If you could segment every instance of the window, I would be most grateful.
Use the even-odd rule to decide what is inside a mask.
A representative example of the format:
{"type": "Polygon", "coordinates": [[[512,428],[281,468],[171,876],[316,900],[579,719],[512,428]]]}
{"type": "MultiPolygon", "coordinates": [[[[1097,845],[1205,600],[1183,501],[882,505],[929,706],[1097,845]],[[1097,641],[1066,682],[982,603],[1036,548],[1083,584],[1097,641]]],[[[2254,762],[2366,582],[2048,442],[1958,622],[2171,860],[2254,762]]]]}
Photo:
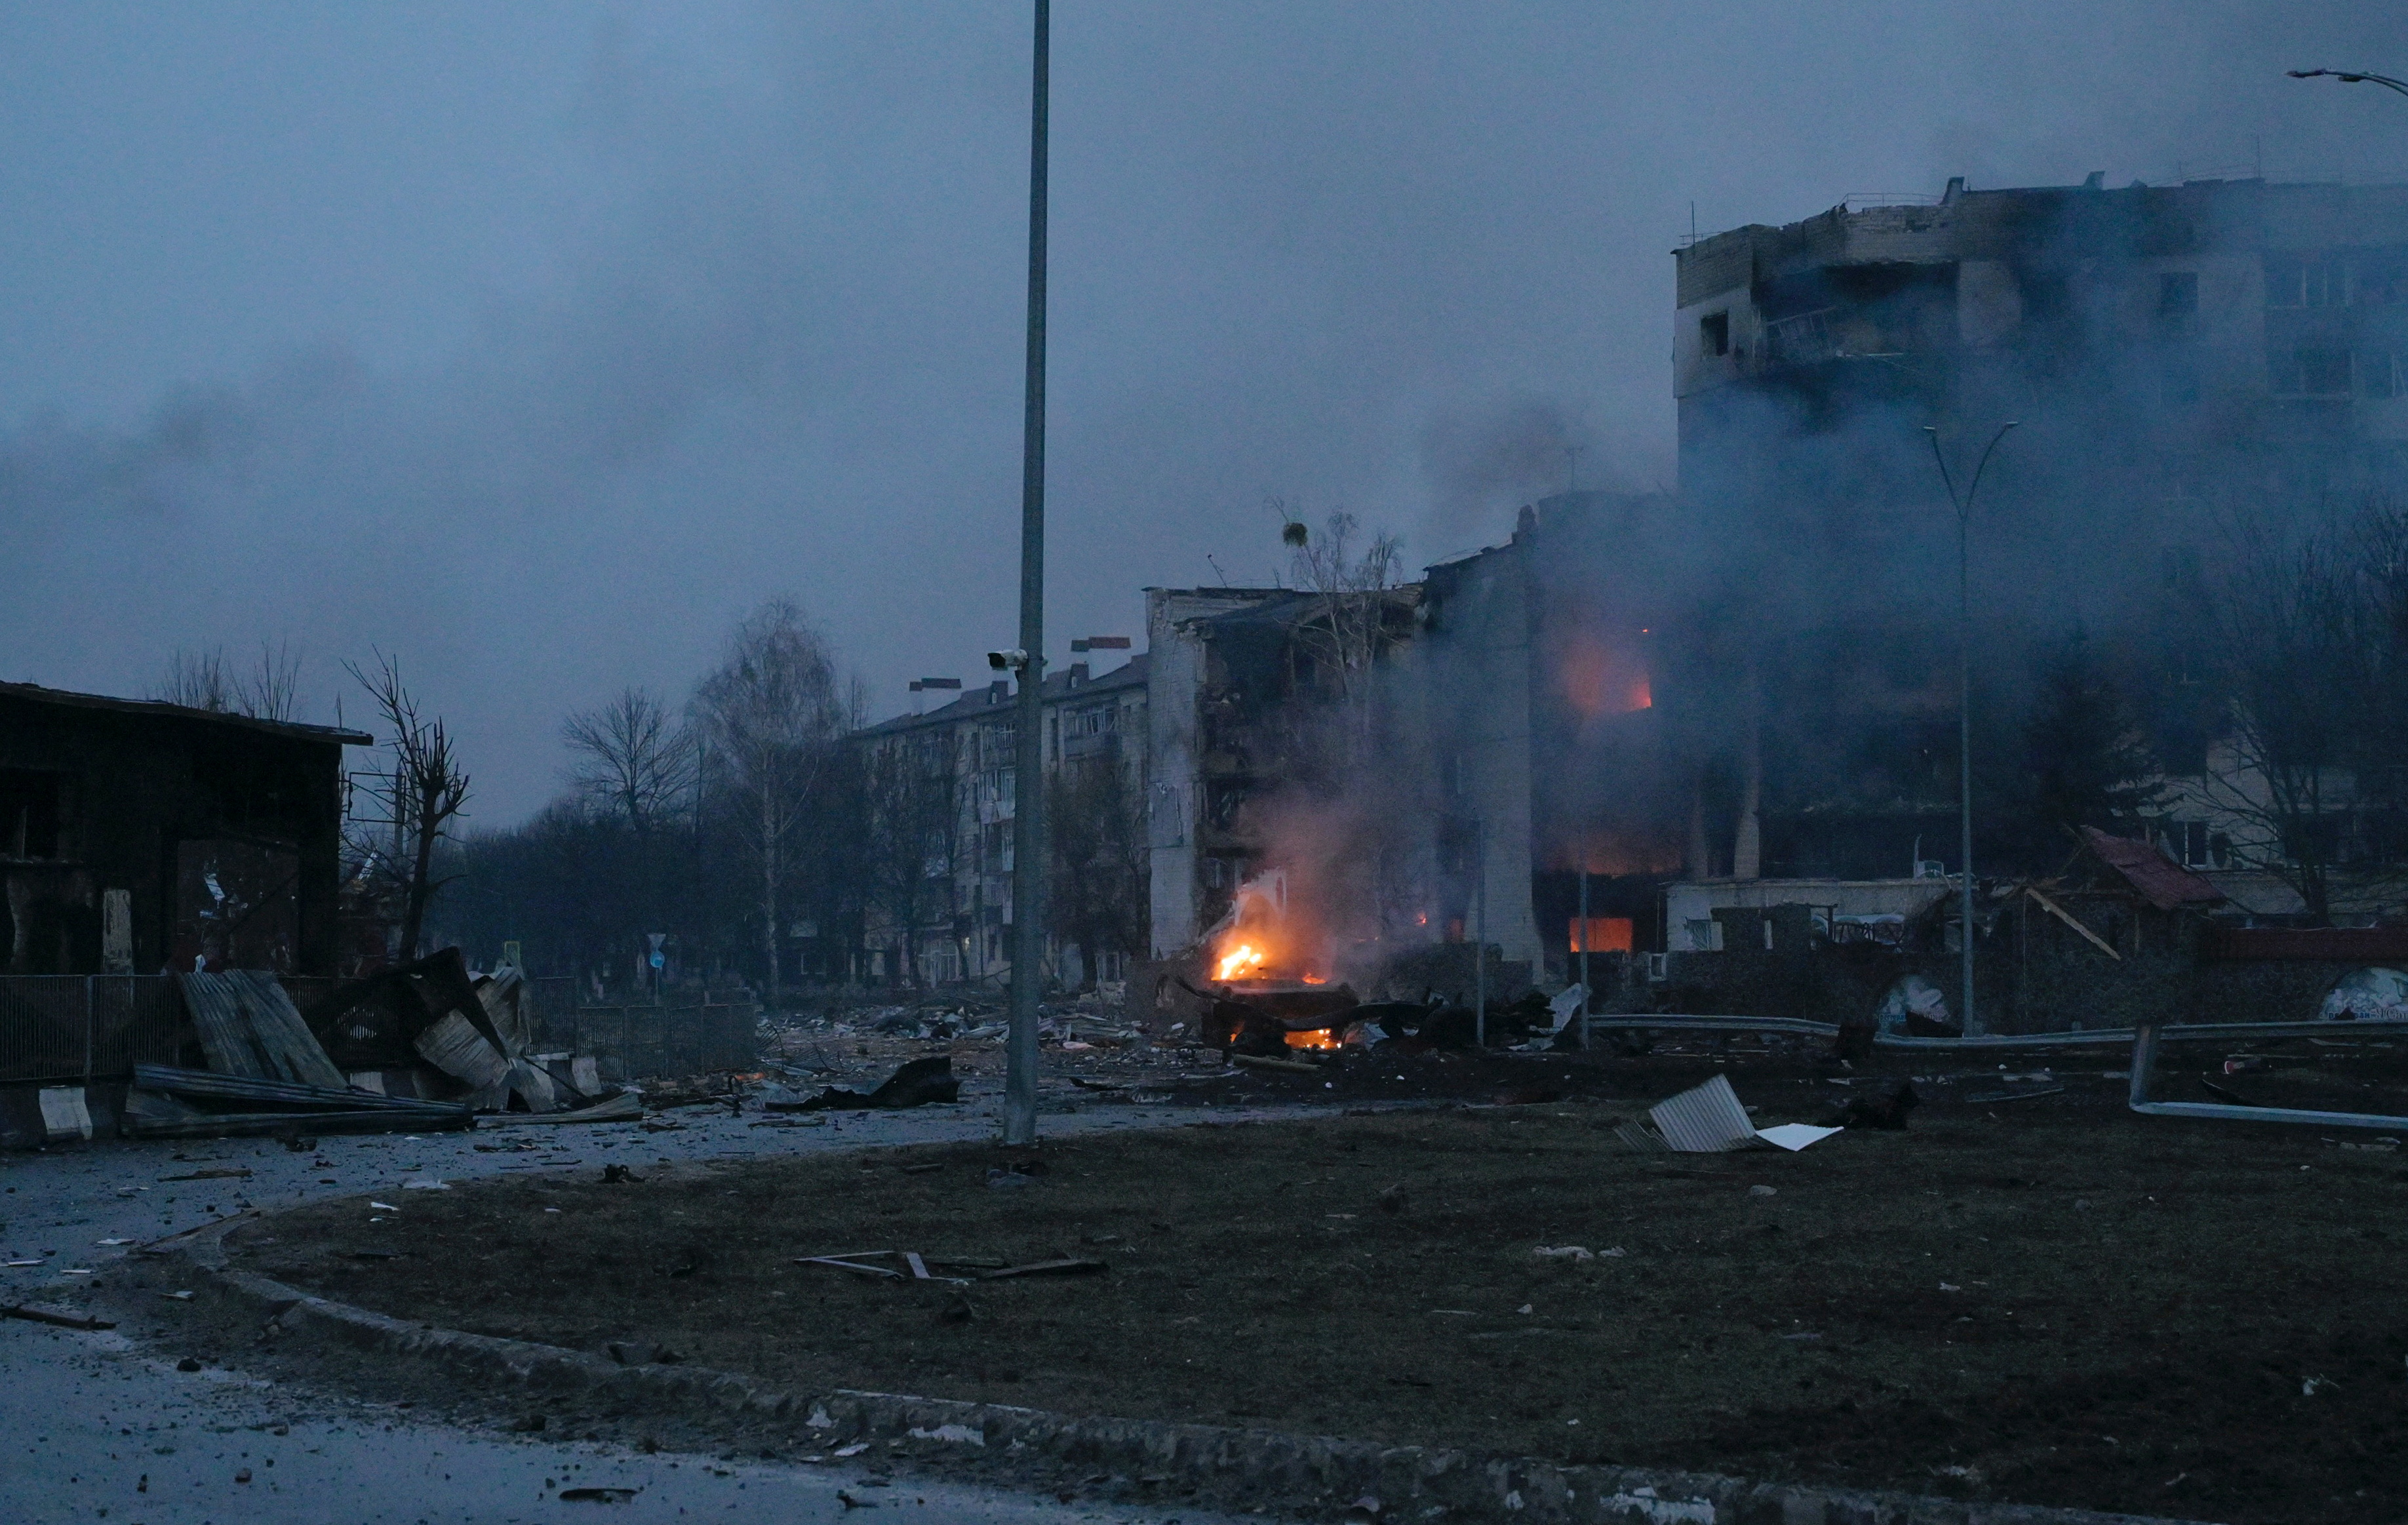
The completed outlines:
{"type": "Polygon", "coordinates": [[[1707,354],[1714,356],[1727,355],[1729,349],[1729,316],[1727,310],[1703,315],[1699,320],[1699,326],[1701,349],[1707,354]]]}
{"type": "Polygon", "coordinates": [[[2389,399],[2402,395],[2402,380],[2400,355],[2393,352],[2372,351],[2359,352],[2357,357],[2358,377],[2361,393],[2370,399],[2389,399]]]}
{"type": "Polygon", "coordinates": [[[2348,351],[2304,349],[2276,352],[2269,356],[2269,388],[2276,396],[2346,396],[2351,391],[2351,356],[2348,351]]]}
{"type": "Polygon", "coordinates": [[[20,770],[0,770],[0,858],[51,859],[61,856],[61,774],[20,770]]]}
{"type": "Polygon", "coordinates": [[[2189,868],[2203,868],[2211,865],[2210,833],[2205,821],[2169,821],[2163,834],[2166,851],[2177,863],[2189,868]]]}
{"type": "Polygon", "coordinates": [[[2269,255],[2266,260],[2266,305],[2270,308],[2326,308],[2343,305],[2345,295],[2340,262],[2321,256],[2269,255]]]}
{"type": "Polygon", "coordinates": [[[2185,318],[2195,314],[2198,309],[2198,277],[2196,272],[2163,272],[2159,278],[2157,314],[2165,318],[2185,318]]]}

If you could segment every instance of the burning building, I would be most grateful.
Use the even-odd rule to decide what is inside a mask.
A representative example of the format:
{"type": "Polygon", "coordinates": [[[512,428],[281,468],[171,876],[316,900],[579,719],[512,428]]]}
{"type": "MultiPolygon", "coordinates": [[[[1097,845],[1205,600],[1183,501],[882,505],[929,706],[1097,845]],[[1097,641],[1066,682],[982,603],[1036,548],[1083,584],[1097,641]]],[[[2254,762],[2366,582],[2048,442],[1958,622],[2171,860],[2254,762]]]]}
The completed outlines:
{"type": "MultiPolygon", "coordinates": [[[[1756,939],[1793,921],[1877,941],[1892,920],[1928,920],[1958,861],[1959,652],[1973,668],[1977,797],[2013,795],[2042,652],[2079,638],[2127,697],[2160,788],[2124,829],[2165,841],[2175,861],[2207,872],[2242,833],[2183,783],[2212,769],[2230,701],[2204,680],[2225,526],[2244,512],[2284,514],[2408,486],[2408,189],[2210,181],[2112,189],[2098,175],[2080,187],[1944,192],[1714,235],[1676,252],[1675,363],[1681,474],[1677,495],[1566,494],[1531,504],[1509,539],[1393,591],[1395,631],[1376,654],[1377,748],[1340,784],[1324,760],[1282,755],[1296,697],[1311,694],[1312,595],[1280,589],[1154,591],[1150,821],[1156,955],[1190,945],[1265,869],[1287,871],[1286,900],[1349,922],[1318,937],[1488,941],[1511,958],[1561,971],[1573,951],[1718,950],[1742,920],[1756,939]],[[1936,440],[1960,496],[1982,449],[2012,422],[1963,529],[1969,620],[1959,628],[1959,519],[1933,453],[1936,440]],[[1345,859],[1347,885],[1303,885],[1299,868],[1345,859]],[[1347,840],[1294,846],[1298,824],[1347,840]],[[1760,915],[1797,900],[1803,918],[1760,915]]],[[[1977,819],[1977,860],[1986,871],[2036,874],[2064,856],[2063,832],[2016,827],[1977,819]]]]}

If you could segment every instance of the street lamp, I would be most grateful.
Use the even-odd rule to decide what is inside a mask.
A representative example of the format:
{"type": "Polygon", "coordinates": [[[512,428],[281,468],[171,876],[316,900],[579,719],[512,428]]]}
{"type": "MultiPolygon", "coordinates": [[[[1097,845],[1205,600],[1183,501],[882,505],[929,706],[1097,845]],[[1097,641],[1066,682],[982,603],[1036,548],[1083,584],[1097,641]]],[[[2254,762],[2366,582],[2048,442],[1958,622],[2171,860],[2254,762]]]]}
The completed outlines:
{"type": "Polygon", "coordinates": [[[2408,81],[2371,73],[2321,69],[2286,71],[2289,78],[2303,79],[2323,77],[2332,78],[2344,83],[2372,82],[2408,96],[2408,81]]]}
{"type": "Polygon", "coordinates": [[[1943,482],[1955,509],[1959,535],[1960,774],[1960,856],[1962,880],[1960,905],[1961,1019],[1966,1036],[1979,1034],[1974,1000],[1974,933],[1970,705],[1971,638],[1970,605],[1970,520],[1978,489],[1989,459],[2009,430],[2020,425],[2018,420],[2002,423],[1982,453],[1966,492],[1959,497],[1935,427],[1926,425],[1943,482]]]}
{"type": "Polygon", "coordinates": [[[1039,1008],[1042,974],[1045,837],[1042,735],[1044,489],[1049,61],[1049,0],[1035,0],[1032,93],[1019,649],[1018,656],[1014,781],[1013,932],[1008,1038],[1004,1144],[1025,1146],[1036,1142],[1039,1008]]]}

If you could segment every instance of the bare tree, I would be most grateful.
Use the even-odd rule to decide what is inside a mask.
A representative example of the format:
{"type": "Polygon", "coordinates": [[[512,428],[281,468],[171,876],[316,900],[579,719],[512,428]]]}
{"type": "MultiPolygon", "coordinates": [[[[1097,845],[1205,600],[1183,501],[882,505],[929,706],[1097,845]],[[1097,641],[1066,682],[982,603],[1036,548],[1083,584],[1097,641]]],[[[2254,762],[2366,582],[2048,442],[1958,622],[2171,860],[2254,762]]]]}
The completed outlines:
{"type": "MultiPolygon", "coordinates": [[[[1302,646],[1313,655],[1345,718],[1346,762],[1360,760],[1371,741],[1376,663],[1403,636],[1398,626],[1399,608],[1391,592],[1401,560],[1402,541],[1383,531],[1365,540],[1356,516],[1341,511],[1329,513],[1319,535],[1311,534],[1301,521],[1287,519],[1283,539],[1293,549],[1291,573],[1298,588],[1315,596],[1319,607],[1298,631],[1302,646]]],[[[1273,506],[1285,516],[1284,505],[1274,499],[1273,506]]]]}
{"type": "Polygon", "coordinates": [[[951,914],[951,885],[959,847],[960,821],[953,736],[941,731],[925,735],[891,737],[875,745],[867,756],[865,781],[867,843],[864,863],[869,901],[899,942],[898,951],[906,983],[919,984],[919,930],[932,916],[951,914]]]}
{"type": "Polygon", "coordinates": [[[242,712],[254,718],[287,722],[296,716],[300,656],[288,643],[280,639],[273,642],[262,640],[257,663],[252,672],[241,682],[239,701],[242,712]]]}
{"type": "Polygon", "coordinates": [[[1082,949],[1084,981],[1091,986],[1097,976],[1097,955],[1107,952],[1128,954],[1144,945],[1149,928],[1150,860],[1140,799],[1117,759],[1109,757],[1083,765],[1068,764],[1048,780],[1046,820],[1053,851],[1052,892],[1047,900],[1056,935],[1082,949]]]}
{"type": "Polygon", "coordinates": [[[2206,800],[2230,823],[2231,855],[2237,865],[2268,872],[2296,891],[2311,925],[2330,924],[2335,870],[2348,854],[2351,818],[2360,802],[2357,765],[2373,761],[2363,743],[2370,717],[2379,711],[2379,664],[2387,640],[2378,627],[2381,611],[2352,560],[2347,535],[2328,526],[2297,531],[2261,516],[2234,525],[2227,571],[2216,601],[2217,633],[2230,709],[2227,745],[2212,756],[2202,783],[2206,800]]]}
{"type": "Polygon", "coordinates": [[[238,684],[230,672],[222,647],[199,651],[178,650],[171,655],[164,680],[151,697],[165,702],[217,713],[234,713],[238,684]]]}
{"type": "Polygon", "coordinates": [[[638,834],[647,834],[688,800],[695,783],[696,750],[694,741],[648,690],[631,684],[601,708],[573,713],[563,725],[563,740],[576,755],[569,780],[579,793],[600,808],[620,817],[638,834]]]}
{"type": "Polygon", "coordinates": [[[708,737],[719,792],[738,798],[738,835],[755,870],[769,1003],[776,1006],[781,997],[781,919],[790,905],[789,868],[808,798],[828,771],[834,748],[855,717],[847,703],[855,690],[840,684],[824,640],[790,600],[777,599],[765,604],[738,626],[722,666],[701,682],[694,701],[694,716],[708,737]]]}
{"type": "Polygon", "coordinates": [[[407,892],[400,951],[403,958],[418,957],[427,906],[437,892],[454,876],[432,877],[435,852],[470,796],[470,776],[460,766],[442,719],[424,720],[401,677],[396,658],[380,653],[373,672],[347,661],[346,669],[369,693],[388,728],[393,770],[382,792],[394,839],[394,859],[407,854],[407,862],[393,861],[389,871],[401,878],[407,892]]]}
{"type": "Polygon", "coordinates": [[[256,668],[248,674],[236,673],[221,646],[199,651],[178,650],[171,655],[165,678],[152,698],[188,708],[276,721],[291,720],[296,712],[300,658],[287,642],[262,640],[256,668]]]}

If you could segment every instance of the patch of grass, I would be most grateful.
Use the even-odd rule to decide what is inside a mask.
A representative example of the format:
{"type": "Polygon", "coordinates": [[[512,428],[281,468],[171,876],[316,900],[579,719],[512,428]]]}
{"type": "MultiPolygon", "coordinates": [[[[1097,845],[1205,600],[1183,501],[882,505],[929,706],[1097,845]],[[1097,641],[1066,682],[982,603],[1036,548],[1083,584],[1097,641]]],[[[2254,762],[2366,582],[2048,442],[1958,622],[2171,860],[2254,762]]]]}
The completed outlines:
{"type": "Polygon", "coordinates": [[[353,1200],[288,1213],[235,1238],[237,1261],[331,1296],[417,1320],[580,1348],[633,1338],[796,1388],[859,1387],[1092,1413],[1268,1427],[1513,1453],[2243,1521],[2377,1521],[2408,1517],[2408,1469],[2398,1465],[2408,1324],[2395,1284],[2408,1181],[2398,1157],[2329,1148],[2309,1132],[2137,1118],[2110,1110],[1942,1115],[1903,1133],[1845,1133],[1799,1155],[1642,1156],[1621,1146],[1602,1108],[1568,1104],[1120,1133],[1046,1144],[1036,1185],[990,1188],[993,1147],[919,1147],[643,1173],[640,1185],[522,1176],[414,1196],[382,1224],[353,1200]],[[793,1263],[797,1256],[876,1249],[1025,1260],[1088,1255],[1111,1263],[1104,1276],[913,1286],[793,1263]],[[1581,1245],[1594,1258],[1541,1259],[1540,1246],[1581,1245]]]}

